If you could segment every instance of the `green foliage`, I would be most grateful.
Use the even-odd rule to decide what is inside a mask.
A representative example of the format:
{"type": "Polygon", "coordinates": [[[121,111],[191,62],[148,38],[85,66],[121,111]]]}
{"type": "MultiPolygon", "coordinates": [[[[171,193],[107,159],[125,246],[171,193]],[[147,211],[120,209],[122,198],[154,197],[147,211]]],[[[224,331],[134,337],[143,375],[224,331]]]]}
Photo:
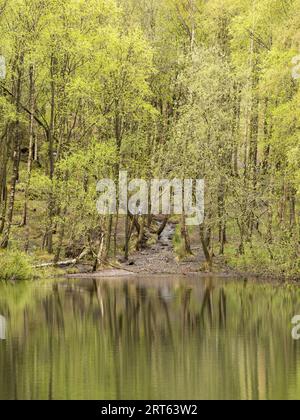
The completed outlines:
{"type": "MultiPolygon", "coordinates": [[[[6,56],[7,76],[0,94],[0,216],[4,223],[0,228],[9,240],[32,250],[47,248],[50,254],[71,254],[88,247],[98,254],[99,236],[109,234],[105,247],[124,249],[124,221],[122,216],[111,220],[96,213],[96,182],[103,178],[117,179],[119,170],[127,170],[130,178],[205,178],[206,194],[204,232],[212,254],[223,253],[226,246],[239,250],[237,265],[251,260],[264,271],[271,270],[284,274],[296,272],[299,255],[300,117],[300,96],[299,81],[292,78],[292,60],[300,50],[299,15],[300,0],[285,2],[278,0],[210,0],[169,0],[145,2],[137,0],[19,0],[14,2],[4,2],[0,10],[1,55],[6,56]],[[34,162],[27,161],[30,142],[34,153],[34,162]],[[12,177],[14,165],[19,167],[17,181],[12,177]],[[25,207],[29,227],[24,222],[25,207]],[[15,159],[21,148],[21,161],[15,159]],[[12,228],[16,224],[23,226],[19,230],[12,228]],[[256,246],[265,252],[256,254],[256,246]]],[[[175,242],[175,251],[181,259],[184,248],[179,230],[175,242]]],[[[107,249],[107,255],[112,255],[112,249],[107,249]]]]}
{"type": "Polygon", "coordinates": [[[242,256],[238,254],[236,248],[229,246],[225,257],[227,262],[230,267],[244,273],[252,273],[258,275],[270,276],[274,275],[280,277],[298,278],[300,267],[300,257],[294,253],[297,245],[298,244],[292,244],[291,241],[282,242],[279,244],[275,244],[267,246],[260,241],[256,241],[253,243],[245,246],[245,252],[242,256]]]}
{"type": "Polygon", "coordinates": [[[30,258],[25,254],[21,252],[14,250],[7,251],[0,251],[0,280],[4,280],[6,281],[10,280],[21,281],[28,280],[32,279],[34,275],[34,271],[32,267],[32,262],[30,258]]]}

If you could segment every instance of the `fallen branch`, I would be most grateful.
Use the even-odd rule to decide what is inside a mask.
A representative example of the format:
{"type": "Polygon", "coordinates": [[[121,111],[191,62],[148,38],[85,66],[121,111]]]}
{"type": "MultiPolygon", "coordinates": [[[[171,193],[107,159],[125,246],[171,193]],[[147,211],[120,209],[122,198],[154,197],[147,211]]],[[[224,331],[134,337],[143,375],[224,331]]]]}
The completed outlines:
{"type": "Polygon", "coordinates": [[[40,268],[57,267],[63,267],[67,266],[74,265],[77,263],[77,259],[75,259],[71,260],[63,261],[55,263],[53,262],[49,263],[45,263],[34,266],[35,269],[40,268]]]}
{"type": "MultiPolygon", "coordinates": [[[[97,259],[99,264],[103,264],[104,266],[108,266],[117,270],[121,270],[126,271],[132,274],[134,274],[134,272],[130,271],[130,270],[120,266],[112,263],[106,260],[101,259],[93,250],[90,243],[90,247],[91,247],[89,251],[95,259],[96,257],[97,259]]],[[[99,270],[95,272],[101,272],[101,270],[99,270]]]]}
{"type": "Polygon", "coordinates": [[[75,265],[91,251],[87,250],[84,250],[80,255],[80,256],[74,259],[63,261],[57,262],[45,263],[34,266],[34,268],[38,269],[39,268],[59,267],[75,266],[73,265],[75,265]]]}

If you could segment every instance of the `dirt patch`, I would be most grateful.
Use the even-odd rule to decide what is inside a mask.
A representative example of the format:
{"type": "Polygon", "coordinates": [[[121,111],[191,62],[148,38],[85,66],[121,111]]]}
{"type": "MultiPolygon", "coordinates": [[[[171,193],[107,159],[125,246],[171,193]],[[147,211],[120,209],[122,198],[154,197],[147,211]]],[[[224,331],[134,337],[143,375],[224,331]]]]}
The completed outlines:
{"type": "MultiPolygon", "coordinates": [[[[173,247],[173,240],[175,233],[176,225],[170,222],[167,225],[156,244],[147,247],[143,250],[132,254],[128,262],[122,261],[122,259],[119,260],[120,270],[116,267],[88,274],[82,270],[80,274],[68,275],[68,277],[77,278],[104,278],[121,277],[123,278],[141,275],[181,275],[185,276],[190,274],[205,275],[210,273],[203,271],[203,266],[205,262],[205,258],[201,246],[192,246],[193,255],[187,258],[183,261],[179,261],[176,257],[173,247]]],[[[217,267],[217,274],[224,277],[232,275],[232,272],[221,265],[217,267]]]]}
{"type": "Polygon", "coordinates": [[[183,274],[199,272],[202,264],[205,262],[204,256],[199,248],[193,248],[194,255],[183,261],[178,261],[174,253],[173,244],[173,239],[175,232],[176,225],[169,222],[156,244],[153,245],[139,252],[135,252],[131,257],[130,262],[121,264],[122,267],[129,268],[133,273],[160,274],[183,274]]]}

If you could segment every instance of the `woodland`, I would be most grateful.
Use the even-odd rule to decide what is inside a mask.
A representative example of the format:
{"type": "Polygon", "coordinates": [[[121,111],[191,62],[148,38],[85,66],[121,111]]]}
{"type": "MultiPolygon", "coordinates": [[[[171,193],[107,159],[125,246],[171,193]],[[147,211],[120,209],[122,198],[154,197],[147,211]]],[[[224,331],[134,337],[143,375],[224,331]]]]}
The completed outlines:
{"type": "Polygon", "coordinates": [[[88,261],[95,272],[105,266],[117,265],[120,258],[127,262],[135,252],[139,252],[155,243],[170,222],[176,227],[173,242],[174,259],[182,261],[193,256],[196,244],[204,258],[199,270],[216,270],[216,261],[234,270],[272,275],[300,277],[300,221],[299,217],[300,151],[300,0],[0,0],[0,56],[5,60],[5,78],[2,71],[0,85],[0,278],[29,278],[32,274],[32,267],[39,264],[57,264],[62,261],[88,261]],[[205,179],[205,219],[200,227],[187,227],[186,216],[148,215],[99,215],[96,208],[98,179],[109,178],[118,181],[119,171],[127,171],[130,179],[205,179]]]}

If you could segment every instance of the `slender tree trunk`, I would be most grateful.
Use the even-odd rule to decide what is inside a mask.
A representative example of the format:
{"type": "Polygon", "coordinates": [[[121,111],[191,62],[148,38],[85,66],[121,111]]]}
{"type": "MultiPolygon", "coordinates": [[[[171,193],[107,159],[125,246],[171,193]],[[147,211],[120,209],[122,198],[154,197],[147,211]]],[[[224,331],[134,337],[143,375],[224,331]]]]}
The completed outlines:
{"type": "Polygon", "coordinates": [[[9,243],[14,211],[16,190],[16,186],[19,175],[20,152],[21,140],[20,123],[19,118],[21,110],[21,88],[22,84],[23,64],[24,56],[21,52],[17,72],[18,75],[16,91],[16,104],[17,120],[15,124],[15,130],[13,153],[13,168],[11,180],[10,185],[10,192],[9,199],[5,229],[4,229],[2,241],[0,245],[0,248],[5,249],[7,248],[9,243]]]}
{"type": "Polygon", "coordinates": [[[223,176],[222,178],[219,187],[218,202],[218,206],[219,228],[219,235],[220,251],[220,255],[224,255],[226,238],[226,233],[225,212],[225,181],[223,176]]]}
{"type": "Polygon", "coordinates": [[[113,224],[113,215],[109,215],[108,218],[107,229],[106,238],[105,249],[103,257],[103,259],[106,263],[108,261],[110,252],[111,244],[111,240],[113,224]]]}
{"type": "Polygon", "coordinates": [[[169,216],[167,216],[169,215],[165,216],[164,220],[161,224],[157,232],[158,237],[159,239],[165,229],[167,225],[169,220],[169,216]]]}
{"type": "Polygon", "coordinates": [[[290,216],[290,222],[289,220],[290,228],[291,232],[293,232],[296,225],[296,196],[297,192],[293,186],[290,186],[289,191],[289,198],[290,216]]]}
{"type": "Polygon", "coordinates": [[[129,250],[130,234],[129,217],[128,213],[125,217],[125,239],[124,256],[125,260],[128,261],[129,257],[129,250]]]}
{"type": "Polygon", "coordinates": [[[21,225],[26,226],[28,222],[28,204],[29,192],[31,176],[33,156],[34,138],[34,70],[32,64],[29,71],[30,87],[30,108],[31,116],[30,114],[29,133],[29,151],[27,167],[27,177],[25,189],[25,198],[23,214],[23,221],[21,225]]]}
{"type": "Polygon", "coordinates": [[[251,203],[251,207],[249,210],[249,219],[248,223],[249,233],[249,239],[251,240],[253,232],[255,225],[255,221],[254,216],[257,205],[256,193],[257,189],[258,173],[258,144],[259,122],[259,97],[257,91],[257,87],[259,82],[258,69],[257,46],[252,36],[251,43],[251,48],[250,52],[251,56],[251,105],[250,128],[249,160],[249,174],[250,176],[253,199],[251,203]]]}
{"type": "Polygon", "coordinates": [[[139,251],[141,251],[143,247],[144,236],[145,228],[146,221],[145,216],[143,216],[141,217],[140,230],[136,246],[136,250],[139,251]]]}
{"type": "Polygon", "coordinates": [[[100,241],[99,250],[96,258],[95,259],[94,265],[93,268],[93,272],[96,272],[99,266],[101,266],[103,263],[103,255],[105,244],[105,233],[102,231],[101,230],[100,237],[100,241]]]}
{"type": "Polygon", "coordinates": [[[236,178],[239,174],[238,161],[239,149],[239,145],[240,123],[240,112],[241,108],[240,89],[238,85],[237,84],[235,85],[234,104],[233,129],[232,131],[233,139],[233,174],[236,178]]]}
{"type": "Polygon", "coordinates": [[[11,137],[11,128],[9,125],[6,129],[4,134],[1,139],[1,145],[2,155],[0,158],[2,157],[0,171],[0,234],[2,234],[4,229],[5,223],[5,218],[7,206],[7,167],[9,156],[9,149],[8,145],[11,137]]]}
{"type": "Polygon", "coordinates": [[[237,220],[238,228],[239,226],[240,236],[240,243],[238,249],[238,255],[242,256],[243,255],[245,254],[245,249],[244,245],[245,241],[245,224],[243,221],[237,220]]]}
{"type": "Polygon", "coordinates": [[[267,234],[266,241],[268,244],[272,244],[273,242],[273,210],[271,205],[268,201],[267,205],[268,209],[267,214],[267,234]]]}
{"type": "Polygon", "coordinates": [[[212,270],[212,266],[213,260],[208,247],[207,246],[207,242],[205,237],[205,233],[204,226],[202,225],[199,226],[200,239],[201,243],[205,258],[210,270],[212,270]]]}
{"type": "MultiPolygon", "coordinates": [[[[58,242],[55,254],[54,260],[54,264],[56,264],[59,262],[61,253],[62,252],[63,244],[65,233],[65,221],[64,219],[61,223],[60,225],[58,237],[58,242]]],[[[63,219],[66,217],[64,215],[63,219]]]]}
{"type": "MultiPolygon", "coordinates": [[[[7,208],[7,200],[8,198],[7,193],[7,189],[6,184],[5,186],[2,193],[3,194],[3,198],[1,210],[0,219],[0,234],[2,234],[4,230],[5,224],[5,220],[7,208]]],[[[5,181],[6,183],[6,178],[5,181]]]]}
{"type": "MultiPolygon", "coordinates": [[[[47,134],[48,145],[49,167],[49,176],[51,180],[53,180],[54,172],[54,140],[55,118],[55,90],[55,71],[56,59],[52,54],[51,59],[50,67],[51,85],[51,107],[50,126],[49,130],[47,134]]],[[[47,230],[46,240],[47,244],[47,250],[49,254],[53,254],[53,229],[54,207],[54,201],[53,192],[51,192],[49,199],[49,220],[47,230]]]]}
{"type": "Polygon", "coordinates": [[[119,211],[117,208],[117,212],[115,220],[114,233],[114,258],[116,258],[117,254],[117,245],[118,233],[119,217],[119,211]]]}
{"type": "Polygon", "coordinates": [[[192,255],[191,244],[188,229],[186,223],[186,217],[184,211],[183,212],[181,222],[181,236],[184,241],[185,253],[187,255],[192,255]]]}

